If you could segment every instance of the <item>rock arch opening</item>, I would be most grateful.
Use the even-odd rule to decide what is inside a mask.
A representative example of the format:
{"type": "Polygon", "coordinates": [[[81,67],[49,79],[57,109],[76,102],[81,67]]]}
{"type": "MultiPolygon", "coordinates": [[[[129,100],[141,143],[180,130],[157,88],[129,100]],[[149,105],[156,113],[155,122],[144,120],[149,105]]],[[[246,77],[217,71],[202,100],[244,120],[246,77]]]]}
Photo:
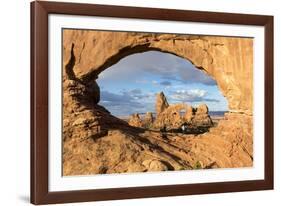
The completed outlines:
{"type": "Polygon", "coordinates": [[[216,125],[219,120],[223,117],[224,113],[228,111],[227,101],[220,91],[215,80],[200,69],[196,68],[191,62],[187,60],[170,53],[157,51],[153,49],[144,52],[131,54],[123,58],[115,64],[107,68],[99,74],[96,80],[100,88],[100,99],[99,104],[103,106],[110,111],[113,115],[126,121],[132,126],[155,128],[160,129],[166,127],[173,130],[180,129],[182,125],[187,123],[197,127],[210,127],[216,125]],[[206,108],[203,112],[199,111],[202,106],[206,108]]]}

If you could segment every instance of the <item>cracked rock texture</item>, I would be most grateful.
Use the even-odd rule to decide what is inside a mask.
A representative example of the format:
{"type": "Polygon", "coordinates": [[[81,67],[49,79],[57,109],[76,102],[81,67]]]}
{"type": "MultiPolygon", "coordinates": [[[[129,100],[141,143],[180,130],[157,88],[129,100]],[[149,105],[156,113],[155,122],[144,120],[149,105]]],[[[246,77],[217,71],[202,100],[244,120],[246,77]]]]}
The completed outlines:
{"type": "MultiPolygon", "coordinates": [[[[199,168],[216,168],[249,167],[253,165],[252,95],[253,40],[248,38],[238,38],[164,34],[89,31],[85,30],[67,30],[63,30],[63,175],[80,175],[131,172],[178,170],[199,168]],[[153,50],[171,53],[190,61],[199,69],[201,69],[216,80],[220,90],[228,101],[230,110],[220,122],[208,132],[199,135],[167,133],[165,139],[159,131],[153,131],[140,128],[132,127],[125,121],[113,116],[103,107],[99,105],[100,93],[96,80],[101,72],[128,55],[153,50]]],[[[186,118],[194,119],[192,109],[187,108],[186,118]]],[[[203,107],[200,110],[202,116],[207,115],[203,107]]],[[[148,113],[147,122],[151,121],[151,117],[148,113]]]]}

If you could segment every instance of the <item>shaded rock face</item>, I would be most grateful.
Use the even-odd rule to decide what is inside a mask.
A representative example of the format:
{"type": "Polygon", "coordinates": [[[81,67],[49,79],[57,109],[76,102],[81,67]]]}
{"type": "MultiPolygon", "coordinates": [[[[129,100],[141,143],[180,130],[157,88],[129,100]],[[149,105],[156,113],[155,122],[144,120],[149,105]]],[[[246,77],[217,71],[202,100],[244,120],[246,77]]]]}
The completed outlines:
{"type": "Polygon", "coordinates": [[[131,54],[153,50],[161,51],[173,54],[191,61],[196,67],[201,69],[216,80],[218,86],[222,93],[228,100],[230,112],[236,112],[246,114],[252,114],[253,90],[253,38],[247,38],[218,37],[210,36],[181,35],[171,34],[156,34],[148,33],[118,32],[84,31],[70,30],[64,30],[63,37],[63,61],[65,66],[73,67],[73,73],[77,78],[81,79],[85,82],[95,80],[102,71],[116,63],[121,59],[131,54]],[[73,55],[76,61],[69,61],[73,55]]]}
{"type": "Polygon", "coordinates": [[[170,106],[169,105],[165,96],[163,92],[159,93],[158,93],[156,97],[156,102],[155,106],[156,116],[157,116],[161,113],[166,109],[170,106]]]}
{"type": "Polygon", "coordinates": [[[68,94],[73,98],[78,101],[85,103],[89,102],[92,104],[96,104],[99,102],[100,98],[100,91],[99,87],[96,82],[97,81],[92,81],[85,85],[80,82],[75,80],[70,80],[68,79],[64,81],[64,87],[67,91],[65,92],[68,94]]]}
{"type": "Polygon", "coordinates": [[[97,99],[93,97],[95,93],[99,92],[99,88],[95,82],[91,84],[85,85],[80,82],[76,80],[71,80],[68,78],[64,78],[63,83],[63,135],[64,141],[74,140],[75,141],[81,141],[85,139],[95,139],[106,135],[109,129],[122,126],[122,127],[128,124],[124,121],[119,119],[111,115],[110,112],[103,107],[96,104],[97,99]]]}

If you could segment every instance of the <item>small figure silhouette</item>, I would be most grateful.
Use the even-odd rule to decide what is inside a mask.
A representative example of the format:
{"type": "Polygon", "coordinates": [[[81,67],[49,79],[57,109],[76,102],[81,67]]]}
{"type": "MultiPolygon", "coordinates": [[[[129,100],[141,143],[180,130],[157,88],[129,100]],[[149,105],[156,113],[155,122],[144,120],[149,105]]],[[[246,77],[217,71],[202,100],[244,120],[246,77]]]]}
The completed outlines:
{"type": "Polygon", "coordinates": [[[188,125],[186,122],[182,124],[181,129],[183,134],[187,133],[188,125]]]}

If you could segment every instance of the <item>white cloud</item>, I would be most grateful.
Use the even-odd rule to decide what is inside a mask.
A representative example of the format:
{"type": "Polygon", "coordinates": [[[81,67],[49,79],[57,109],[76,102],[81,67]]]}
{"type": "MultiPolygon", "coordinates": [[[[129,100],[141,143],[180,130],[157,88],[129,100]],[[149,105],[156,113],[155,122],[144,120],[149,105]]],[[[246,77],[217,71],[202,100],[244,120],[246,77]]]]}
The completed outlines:
{"type": "Polygon", "coordinates": [[[159,85],[158,81],[154,80],[153,79],[152,84],[157,85],[159,85]]]}
{"type": "Polygon", "coordinates": [[[145,93],[140,89],[133,89],[131,90],[124,90],[119,93],[110,92],[105,90],[101,90],[101,100],[99,104],[103,106],[109,110],[113,115],[121,116],[123,115],[127,115],[135,113],[144,113],[148,111],[154,111],[154,108],[155,94],[149,92],[145,93]]]}
{"type": "Polygon", "coordinates": [[[203,101],[210,102],[219,102],[217,99],[207,98],[207,91],[199,89],[194,89],[192,90],[177,90],[173,92],[170,96],[170,99],[174,101],[181,102],[205,102],[203,101]]]}

